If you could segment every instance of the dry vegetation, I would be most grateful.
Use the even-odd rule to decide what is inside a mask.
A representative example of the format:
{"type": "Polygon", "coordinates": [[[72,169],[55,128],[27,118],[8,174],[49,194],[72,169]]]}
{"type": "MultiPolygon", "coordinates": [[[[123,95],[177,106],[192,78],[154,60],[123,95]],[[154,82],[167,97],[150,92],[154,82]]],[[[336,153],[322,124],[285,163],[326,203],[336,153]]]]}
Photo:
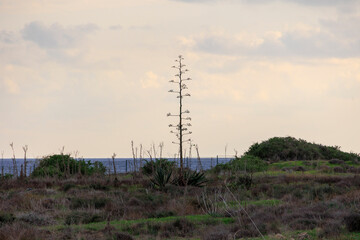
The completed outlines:
{"type": "Polygon", "coordinates": [[[264,173],[254,176],[253,183],[249,190],[237,183],[237,177],[209,173],[207,175],[209,181],[206,187],[179,186],[167,185],[162,191],[154,189],[148,177],[138,174],[117,175],[117,180],[112,177],[87,177],[64,179],[53,178],[29,179],[10,179],[1,181],[0,224],[0,239],[150,239],[206,239],[251,238],[261,237],[256,228],[265,236],[281,239],[281,236],[297,239],[341,239],[353,232],[359,231],[360,218],[358,214],[360,207],[360,177],[355,174],[320,174],[279,172],[276,176],[264,173]],[[239,208],[240,204],[245,209],[239,208]],[[301,235],[304,231],[306,235],[301,235]]]}
{"type": "Polygon", "coordinates": [[[174,177],[160,187],[154,183],[154,175],[140,173],[109,175],[95,174],[88,177],[77,173],[65,176],[16,178],[2,179],[0,183],[0,239],[202,239],[206,240],[231,239],[360,239],[360,179],[358,162],[335,160],[291,161],[268,163],[266,169],[251,167],[251,162],[255,158],[248,158],[246,164],[246,173],[242,170],[244,158],[240,158],[232,167],[221,165],[205,173],[207,181],[203,186],[177,185],[174,177]]]}

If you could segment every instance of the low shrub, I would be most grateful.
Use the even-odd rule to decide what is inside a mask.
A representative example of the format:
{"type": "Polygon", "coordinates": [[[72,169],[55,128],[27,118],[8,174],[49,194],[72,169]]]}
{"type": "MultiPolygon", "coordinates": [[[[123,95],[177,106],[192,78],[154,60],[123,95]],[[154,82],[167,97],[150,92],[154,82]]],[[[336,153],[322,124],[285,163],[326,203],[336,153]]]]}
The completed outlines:
{"type": "Polygon", "coordinates": [[[307,218],[298,218],[293,220],[289,223],[289,225],[290,227],[295,230],[309,230],[314,229],[317,225],[317,221],[315,219],[307,218]]]}
{"type": "Polygon", "coordinates": [[[241,238],[239,239],[246,238],[244,239],[248,238],[259,237],[259,233],[252,224],[248,222],[245,222],[240,225],[238,224],[233,225],[231,229],[231,232],[234,238],[235,239],[241,238]]]}
{"type": "Polygon", "coordinates": [[[146,163],[144,165],[141,170],[145,175],[151,175],[159,168],[163,169],[163,170],[168,172],[172,170],[176,166],[176,162],[172,161],[168,161],[167,159],[156,159],[155,161],[153,160],[147,161],[149,160],[145,160],[146,163]]]}
{"type": "Polygon", "coordinates": [[[148,218],[160,218],[172,216],[173,216],[177,215],[172,211],[160,210],[162,211],[151,212],[153,213],[148,214],[148,218]]]}
{"type": "Polygon", "coordinates": [[[115,233],[112,239],[117,240],[133,240],[135,239],[130,236],[130,235],[123,233],[115,233]]]}
{"type": "Polygon", "coordinates": [[[336,159],[332,159],[328,161],[330,164],[334,164],[341,165],[345,163],[343,160],[336,159]]]}
{"type": "Polygon", "coordinates": [[[227,240],[230,233],[229,229],[225,226],[223,225],[219,225],[210,228],[206,228],[201,238],[203,240],[227,240]]]}
{"type": "Polygon", "coordinates": [[[171,237],[172,236],[188,237],[193,235],[193,232],[195,228],[195,224],[189,220],[185,218],[180,218],[172,222],[164,223],[162,227],[162,229],[163,231],[171,233],[171,237]]]}
{"type": "Polygon", "coordinates": [[[106,191],[110,190],[109,189],[109,187],[100,183],[93,183],[89,185],[89,187],[95,190],[106,191]]]}
{"type": "Polygon", "coordinates": [[[159,230],[160,232],[161,227],[161,223],[155,222],[147,222],[147,233],[153,235],[158,235],[159,230]]]}
{"type": "Polygon", "coordinates": [[[45,239],[49,239],[53,236],[46,235],[48,236],[45,236],[46,231],[35,228],[29,224],[28,224],[21,222],[16,222],[12,224],[8,224],[4,226],[0,227],[0,240],[16,239],[23,240],[32,240],[45,239]]]}
{"type": "Polygon", "coordinates": [[[66,192],[75,187],[76,185],[73,183],[66,183],[62,188],[63,191],[66,192]]]}
{"type": "Polygon", "coordinates": [[[332,221],[328,221],[323,224],[323,227],[320,231],[318,235],[319,237],[324,238],[332,237],[336,237],[340,235],[342,231],[342,225],[341,221],[335,220],[330,220],[332,221]]]}
{"type": "Polygon", "coordinates": [[[334,187],[331,186],[326,184],[322,184],[324,185],[316,185],[311,187],[309,191],[310,200],[323,200],[334,192],[334,187]]]}
{"type": "Polygon", "coordinates": [[[92,207],[96,209],[104,208],[107,203],[108,201],[109,203],[109,199],[105,198],[78,198],[76,197],[71,199],[70,208],[72,209],[87,208],[92,207]]]}
{"type": "Polygon", "coordinates": [[[100,222],[105,220],[105,217],[101,215],[94,213],[82,211],[84,212],[80,212],[76,211],[68,214],[65,218],[65,225],[80,224],[80,223],[85,224],[96,222],[100,222]]]}
{"type": "Polygon", "coordinates": [[[84,175],[92,175],[96,173],[101,175],[105,174],[106,169],[101,162],[96,162],[92,163],[83,159],[79,160],[76,160],[69,155],[51,155],[40,159],[38,164],[31,174],[32,177],[63,177],[69,175],[74,175],[80,172],[84,175]]]}
{"type": "Polygon", "coordinates": [[[17,219],[24,222],[31,224],[31,225],[42,226],[51,224],[53,222],[48,218],[50,217],[46,216],[33,212],[29,212],[31,213],[26,213],[19,216],[18,217],[17,219]]]}
{"type": "Polygon", "coordinates": [[[248,190],[251,188],[253,181],[251,176],[247,174],[243,174],[245,175],[238,176],[235,183],[236,183],[236,186],[238,186],[242,188],[244,188],[248,190]]]}
{"type": "Polygon", "coordinates": [[[336,173],[345,173],[346,171],[347,170],[342,167],[338,166],[337,166],[333,168],[333,172],[336,173]]]}
{"type": "Polygon", "coordinates": [[[347,228],[349,232],[360,232],[360,214],[358,213],[351,213],[351,214],[345,217],[344,220],[346,227],[347,228]]]}
{"type": "Polygon", "coordinates": [[[1,212],[0,215],[0,226],[4,225],[5,224],[11,223],[15,220],[15,216],[11,213],[7,213],[1,212]]]}

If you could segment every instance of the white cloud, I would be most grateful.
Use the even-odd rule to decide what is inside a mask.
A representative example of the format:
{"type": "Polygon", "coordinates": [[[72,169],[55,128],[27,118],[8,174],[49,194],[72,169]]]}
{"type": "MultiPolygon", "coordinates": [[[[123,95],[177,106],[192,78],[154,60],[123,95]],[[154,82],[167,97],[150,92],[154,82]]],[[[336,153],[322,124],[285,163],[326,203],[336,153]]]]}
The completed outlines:
{"type": "Polygon", "coordinates": [[[5,78],[3,81],[3,83],[7,92],[11,94],[18,94],[20,92],[18,84],[13,80],[11,79],[5,78]]]}
{"type": "Polygon", "coordinates": [[[151,71],[150,71],[146,73],[144,77],[140,80],[142,88],[159,88],[160,86],[159,78],[158,75],[157,75],[151,71]]]}

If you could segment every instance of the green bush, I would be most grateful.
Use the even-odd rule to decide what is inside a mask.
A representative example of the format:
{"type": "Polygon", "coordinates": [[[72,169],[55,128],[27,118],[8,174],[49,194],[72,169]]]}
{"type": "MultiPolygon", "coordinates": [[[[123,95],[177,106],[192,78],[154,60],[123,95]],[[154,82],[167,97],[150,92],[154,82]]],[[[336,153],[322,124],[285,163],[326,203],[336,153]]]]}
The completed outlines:
{"type": "Polygon", "coordinates": [[[69,155],[53,155],[42,158],[38,165],[31,174],[32,177],[43,177],[47,176],[52,177],[65,177],[63,176],[78,174],[80,169],[81,174],[85,175],[92,175],[96,173],[101,175],[105,174],[106,169],[101,162],[96,162],[92,163],[83,159],[79,160],[76,160],[69,155]]]}
{"type": "Polygon", "coordinates": [[[156,170],[160,168],[163,169],[168,172],[176,167],[176,162],[172,161],[168,161],[167,159],[156,159],[155,161],[153,160],[147,161],[146,159],[145,162],[146,162],[142,168],[142,172],[146,175],[152,175],[156,170]]]}
{"type": "Polygon", "coordinates": [[[251,188],[253,181],[250,175],[245,174],[236,178],[236,180],[230,184],[230,187],[233,189],[237,189],[238,187],[247,189],[248,191],[251,188]]]}
{"type": "Polygon", "coordinates": [[[0,179],[3,179],[1,178],[6,179],[11,179],[13,176],[13,174],[5,173],[7,174],[4,174],[3,178],[1,174],[0,175],[0,179]]]}
{"type": "Polygon", "coordinates": [[[325,146],[320,144],[310,143],[304,140],[291,137],[274,137],[260,143],[253,144],[245,154],[253,155],[262,159],[271,161],[290,160],[316,160],[321,159],[325,160],[338,159],[346,161],[355,161],[360,159],[359,154],[342,152],[338,146],[325,146]]]}
{"type": "Polygon", "coordinates": [[[253,173],[258,172],[266,171],[268,167],[268,164],[263,160],[258,157],[250,155],[245,155],[241,157],[236,157],[228,162],[229,163],[219,164],[214,168],[216,173],[220,173],[222,171],[229,171],[233,173],[237,173],[240,172],[245,173],[251,175],[253,175],[253,173]]]}
{"type": "Polygon", "coordinates": [[[256,172],[259,172],[266,171],[268,167],[268,164],[264,161],[258,157],[250,155],[245,155],[240,158],[236,157],[230,161],[229,162],[227,168],[231,169],[231,171],[238,172],[243,172],[251,175],[256,172]]]}

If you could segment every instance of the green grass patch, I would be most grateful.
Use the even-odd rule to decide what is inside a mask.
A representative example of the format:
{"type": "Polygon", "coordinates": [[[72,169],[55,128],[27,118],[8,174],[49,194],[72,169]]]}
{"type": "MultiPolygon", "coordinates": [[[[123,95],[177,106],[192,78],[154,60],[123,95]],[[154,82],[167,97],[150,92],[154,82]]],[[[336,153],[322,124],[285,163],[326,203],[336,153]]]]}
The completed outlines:
{"type": "MultiPolygon", "coordinates": [[[[160,218],[151,218],[131,220],[115,220],[110,222],[110,225],[114,227],[119,230],[122,230],[127,227],[131,225],[137,224],[154,223],[164,223],[174,221],[181,218],[185,218],[191,221],[196,224],[201,224],[209,222],[214,222],[228,224],[232,223],[236,220],[230,217],[213,217],[209,215],[190,215],[186,216],[172,216],[160,218]]],[[[73,228],[78,230],[83,229],[98,231],[104,229],[107,223],[106,221],[101,221],[103,222],[99,222],[79,225],[72,225],[73,228]]],[[[47,228],[60,230],[66,227],[65,225],[59,225],[53,226],[47,228]]]]}
{"type": "MultiPolygon", "coordinates": [[[[281,204],[282,202],[281,200],[275,199],[265,199],[263,200],[243,201],[241,201],[241,205],[243,206],[247,206],[251,205],[256,206],[276,206],[281,204]]],[[[238,202],[234,201],[230,201],[226,204],[230,207],[236,207],[238,206],[238,202]]],[[[219,202],[218,205],[220,207],[225,207],[225,205],[223,202],[219,202]]]]}
{"type": "Polygon", "coordinates": [[[281,161],[283,162],[278,162],[270,164],[270,168],[281,169],[287,167],[291,167],[300,166],[305,167],[304,163],[302,162],[304,161],[281,161]]]}

